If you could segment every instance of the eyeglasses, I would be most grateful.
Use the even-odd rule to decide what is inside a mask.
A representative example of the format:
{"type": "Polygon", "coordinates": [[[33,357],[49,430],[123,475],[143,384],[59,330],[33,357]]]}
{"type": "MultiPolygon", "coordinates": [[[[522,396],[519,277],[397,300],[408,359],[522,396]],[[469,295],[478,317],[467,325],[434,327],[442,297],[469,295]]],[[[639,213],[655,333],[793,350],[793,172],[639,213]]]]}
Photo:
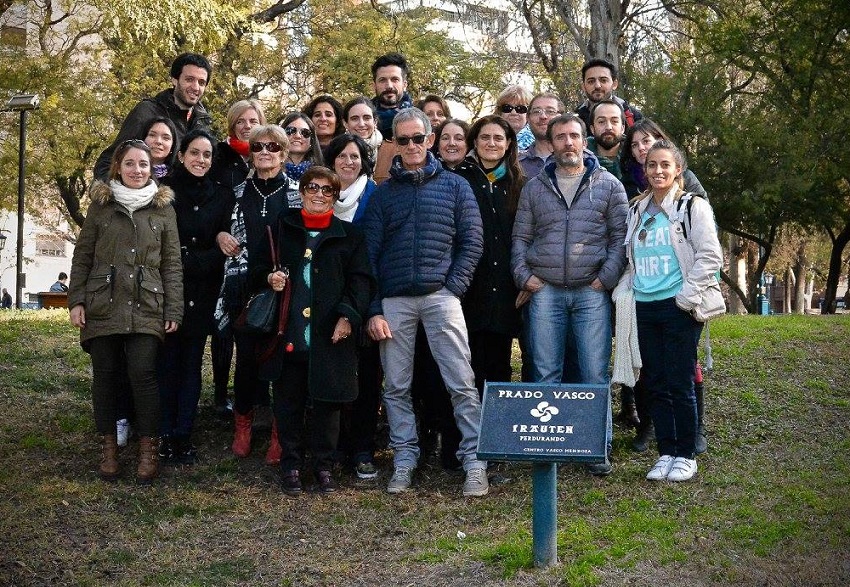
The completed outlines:
{"type": "Polygon", "coordinates": [[[255,142],[250,144],[250,148],[251,152],[258,153],[264,149],[271,153],[277,153],[281,151],[282,147],[279,143],[275,142],[255,142]]]}
{"type": "Polygon", "coordinates": [[[296,134],[300,134],[304,138],[311,138],[313,134],[311,130],[306,128],[300,128],[289,126],[285,128],[286,135],[291,136],[296,134]]]}
{"type": "Polygon", "coordinates": [[[333,187],[329,185],[321,185],[321,186],[314,182],[310,182],[304,186],[303,190],[309,194],[315,194],[321,191],[321,194],[326,197],[332,197],[335,195],[335,191],[333,187]]]}
{"type": "Polygon", "coordinates": [[[648,230],[655,224],[656,216],[651,216],[644,222],[642,227],[638,234],[639,241],[643,242],[648,234],[648,230]]]}
{"type": "Polygon", "coordinates": [[[396,141],[399,146],[407,146],[411,141],[415,144],[420,145],[424,143],[428,135],[418,134],[411,137],[403,137],[399,136],[395,138],[396,141]]]}
{"type": "Polygon", "coordinates": [[[519,114],[526,114],[528,111],[528,107],[524,105],[503,104],[500,108],[500,111],[505,114],[511,113],[511,112],[515,111],[519,114]]]}
{"type": "Polygon", "coordinates": [[[562,114],[562,112],[558,110],[549,108],[550,109],[542,109],[544,108],[535,107],[530,110],[530,114],[533,116],[541,116],[545,114],[546,116],[550,117],[562,114]]]}

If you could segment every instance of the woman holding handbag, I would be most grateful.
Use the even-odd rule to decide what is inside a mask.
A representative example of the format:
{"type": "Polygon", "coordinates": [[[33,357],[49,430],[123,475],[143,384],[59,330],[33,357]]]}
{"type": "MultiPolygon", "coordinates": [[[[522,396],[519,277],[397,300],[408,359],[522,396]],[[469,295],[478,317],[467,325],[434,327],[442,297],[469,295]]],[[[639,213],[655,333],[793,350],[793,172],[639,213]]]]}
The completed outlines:
{"type": "Polygon", "coordinates": [[[633,291],[638,340],[644,383],[651,401],[650,412],[654,426],[660,457],[647,475],[647,480],[687,481],[696,474],[695,448],[697,429],[697,412],[693,381],[697,344],[702,328],[700,309],[719,289],[716,276],[722,265],[723,258],[712,210],[706,199],[688,194],[683,190],[682,175],[687,166],[681,152],[671,141],[659,140],[651,146],[646,156],[644,169],[650,188],[634,200],[630,208],[626,240],[629,268],[617,290],[628,287],[633,291]]]}
{"type": "Polygon", "coordinates": [[[292,288],[286,324],[271,357],[262,364],[260,376],[273,382],[274,408],[282,452],[280,461],[282,490],[289,495],[299,495],[302,490],[301,472],[304,464],[305,423],[310,435],[306,444],[312,455],[312,467],[320,493],[332,493],[337,487],[332,473],[339,432],[340,407],[357,398],[357,335],[375,287],[367,258],[363,233],[359,228],[334,216],[334,205],[340,194],[339,176],[325,167],[313,166],[301,177],[299,190],[304,207],[298,212],[282,213],[273,228],[277,260],[273,259],[267,237],[251,261],[251,280],[256,290],[268,286],[277,291],[292,288]]]}
{"type": "MultiPolygon", "coordinates": [[[[230,329],[249,299],[248,272],[249,259],[259,250],[267,226],[273,224],[281,212],[289,209],[288,196],[288,177],[282,172],[290,143],[283,129],[276,125],[260,125],[253,128],[249,137],[249,147],[254,175],[238,186],[235,191],[236,202],[233,210],[229,232],[219,232],[217,241],[222,252],[230,258],[225,262],[225,275],[216,311],[219,329],[230,329]]],[[[233,329],[236,348],[236,362],[234,380],[234,438],[231,451],[241,459],[250,455],[255,404],[261,401],[261,394],[267,394],[268,383],[258,380],[255,348],[258,341],[257,335],[233,329]]],[[[281,452],[273,423],[272,436],[265,459],[267,464],[277,464],[281,452]]]]}

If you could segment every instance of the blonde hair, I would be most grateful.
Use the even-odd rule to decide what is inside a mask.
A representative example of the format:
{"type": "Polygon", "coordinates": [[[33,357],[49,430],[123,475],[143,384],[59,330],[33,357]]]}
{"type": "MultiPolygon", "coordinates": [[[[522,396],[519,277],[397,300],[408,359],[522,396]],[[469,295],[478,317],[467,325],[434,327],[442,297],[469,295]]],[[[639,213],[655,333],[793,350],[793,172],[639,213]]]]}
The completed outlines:
{"type": "Polygon", "coordinates": [[[227,125],[228,133],[232,135],[234,131],[235,125],[239,117],[245,112],[250,109],[256,110],[260,125],[266,125],[266,120],[262,106],[256,99],[248,99],[235,102],[229,109],[227,113],[227,125]]]}

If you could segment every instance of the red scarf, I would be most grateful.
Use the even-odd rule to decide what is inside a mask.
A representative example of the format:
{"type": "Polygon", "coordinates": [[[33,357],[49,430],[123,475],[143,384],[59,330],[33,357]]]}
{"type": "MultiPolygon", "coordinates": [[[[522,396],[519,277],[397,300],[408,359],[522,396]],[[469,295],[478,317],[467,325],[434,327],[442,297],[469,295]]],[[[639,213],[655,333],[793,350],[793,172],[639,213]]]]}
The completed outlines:
{"type": "Polygon", "coordinates": [[[312,230],[319,230],[327,228],[330,224],[333,213],[333,209],[321,214],[311,214],[302,208],[300,212],[305,228],[312,230]]]}
{"type": "Polygon", "coordinates": [[[250,152],[250,146],[249,142],[241,140],[237,138],[232,136],[228,136],[227,141],[228,145],[241,156],[244,158],[249,156],[250,152]]]}

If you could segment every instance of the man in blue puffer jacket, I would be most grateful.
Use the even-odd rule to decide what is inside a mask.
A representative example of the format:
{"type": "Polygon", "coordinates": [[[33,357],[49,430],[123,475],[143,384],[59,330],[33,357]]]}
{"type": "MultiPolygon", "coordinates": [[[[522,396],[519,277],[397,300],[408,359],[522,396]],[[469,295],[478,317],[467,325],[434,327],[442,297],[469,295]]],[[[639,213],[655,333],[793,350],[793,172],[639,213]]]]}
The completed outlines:
{"type": "MultiPolygon", "coordinates": [[[[610,384],[608,370],[612,347],[610,291],[616,286],[626,264],[624,241],[628,208],[623,186],[612,174],[601,168],[595,156],[587,150],[586,127],[577,115],[571,113],[552,118],[547,129],[547,138],[552,144],[554,161],[549,162],[537,176],[528,181],[522,190],[513,231],[511,262],[515,283],[522,290],[521,297],[530,298],[526,324],[527,347],[532,357],[532,375],[535,382],[555,383],[610,384]],[[565,359],[578,372],[566,373],[564,369],[565,359]]],[[[592,465],[589,470],[595,475],[608,475],[612,470],[607,457],[604,462],[592,465]]],[[[612,432],[609,394],[606,441],[610,453],[612,432]]]]}
{"type": "Polygon", "coordinates": [[[410,390],[417,325],[422,321],[430,347],[452,399],[455,419],[462,436],[457,455],[467,473],[462,493],[466,496],[484,496],[489,490],[485,463],[476,458],[481,407],[470,362],[468,336],[460,300],[467,290],[483,250],[483,229],[477,203],[468,183],[457,175],[445,172],[429,150],[435,140],[428,118],[420,109],[410,108],[399,112],[392,122],[397,153],[390,170],[390,179],[380,185],[373,194],[364,218],[368,253],[380,290],[370,309],[368,334],[379,343],[385,378],[383,397],[390,427],[390,447],[394,449],[394,473],[387,487],[388,493],[400,493],[410,488],[412,475],[419,458],[417,431],[410,390]]]}

